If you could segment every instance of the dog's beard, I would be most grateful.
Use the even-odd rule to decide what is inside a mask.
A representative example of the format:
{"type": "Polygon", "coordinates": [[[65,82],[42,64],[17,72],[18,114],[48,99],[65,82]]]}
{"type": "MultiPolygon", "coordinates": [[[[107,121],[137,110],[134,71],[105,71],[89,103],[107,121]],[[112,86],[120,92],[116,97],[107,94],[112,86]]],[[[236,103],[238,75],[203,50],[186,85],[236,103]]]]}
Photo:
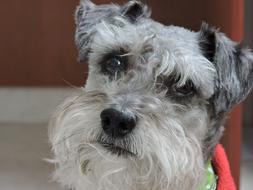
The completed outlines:
{"type": "Polygon", "coordinates": [[[99,115],[105,104],[107,98],[104,94],[90,93],[79,96],[67,100],[58,111],[55,120],[50,124],[54,126],[50,133],[50,138],[55,156],[55,160],[57,167],[54,176],[56,180],[60,181],[63,185],[80,190],[89,188],[91,190],[117,190],[121,189],[130,190],[159,190],[163,189],[174,190],[196,190],[201,183],[204,170],[203,165],[204,167],[199,134],[195,132],[202,127],[203,121],[197,113],[198,117],[192,119],[195,130],[183,129],[183,120],[169,119],[162,115],[156,114],[156,118],[146,116],[140,113],[140,121],[135,130],[126,139],[120,140],[110,139],[101,132],[101,127],[99,115]]]}

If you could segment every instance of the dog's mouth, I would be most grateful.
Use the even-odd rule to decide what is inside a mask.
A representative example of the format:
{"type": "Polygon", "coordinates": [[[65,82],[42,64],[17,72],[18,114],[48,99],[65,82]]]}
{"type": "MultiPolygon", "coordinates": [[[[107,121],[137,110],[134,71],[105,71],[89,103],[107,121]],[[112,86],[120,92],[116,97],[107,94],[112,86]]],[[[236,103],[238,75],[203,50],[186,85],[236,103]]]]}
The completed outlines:
{"type": "Polygon", "coordinates": [[[116,144],[100,141],[98,141],[98,143],[111,153],[116,155],[119,156],[136,156],[136,154],[125,148],[115,145],[116,144]]]}

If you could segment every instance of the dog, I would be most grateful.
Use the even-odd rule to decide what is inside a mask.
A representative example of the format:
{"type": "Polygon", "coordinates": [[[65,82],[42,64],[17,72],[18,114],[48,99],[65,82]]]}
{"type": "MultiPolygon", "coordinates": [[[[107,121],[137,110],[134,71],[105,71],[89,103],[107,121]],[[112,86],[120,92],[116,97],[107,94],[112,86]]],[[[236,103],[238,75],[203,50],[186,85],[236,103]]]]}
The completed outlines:
{"type": "Polygon", "coordinates": [[[151,19],[149,7],[139,1],[130,1],[121,6],[113,4],[97,5],[88,0],[81,0],[75,14],[76,28],[75,40],[78,49],[80,61],[87,61],[89,65],[88,79],[84,88],[78,94],[68,98],[61,104],[50,122],[49,135],[56,166],[53,178],[64,186],[72,189],[81,190],[87,189],[92,190],[198,190],[205,179],[206,165],[212,156],[215,148],[221,137],[224,129],[223,125],[227,115],[235,105],[241,102],[249,93],[252,87],[253,79],[253,55],[250,50],[231,40],[222,33],[204,22],[198,32],[194,32],[181,27],[173,26],[165,26],[151,19]]]}

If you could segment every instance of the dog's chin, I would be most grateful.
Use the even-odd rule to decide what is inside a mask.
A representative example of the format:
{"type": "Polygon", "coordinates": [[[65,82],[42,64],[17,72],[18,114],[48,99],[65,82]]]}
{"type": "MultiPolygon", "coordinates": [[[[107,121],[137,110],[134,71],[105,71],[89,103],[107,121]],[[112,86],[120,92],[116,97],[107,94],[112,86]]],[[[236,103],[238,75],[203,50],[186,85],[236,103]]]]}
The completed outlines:
{"type": "Polygon", "coordinates": [[[126,148],[118,146],[113,143],[104,142],[102,141],[98,141],[99,144],[105,149],[112,154],[121,157],[119,156],[127,157],[131,156],[132,157],[137,155],[126,148]]]}

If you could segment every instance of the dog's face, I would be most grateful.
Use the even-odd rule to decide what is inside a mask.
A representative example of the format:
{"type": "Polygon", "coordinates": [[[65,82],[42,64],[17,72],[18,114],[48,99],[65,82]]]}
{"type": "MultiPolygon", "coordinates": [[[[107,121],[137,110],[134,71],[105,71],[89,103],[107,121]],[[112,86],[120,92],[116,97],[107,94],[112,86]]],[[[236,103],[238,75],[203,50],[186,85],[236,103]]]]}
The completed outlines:
{"type": "Polygon", "coordinates": [[[252,85],[253,79],[252,65],[253,56],[247,49],[243,49],[237,44],[204,23],[199,32],[193,32],[179,27],[162,25],[149,18],[150,14],[146,6],[136,1],[131,1],[123,6],[109,5],[96,6],[89,1],[82,1],[76,12],[76,41],[80,54],[80,59],[89,61],[89,73],[86,86],[79,95],[69,98],[60,107],[51,123],[50,138],[58,166],[54,176],[63,184],[78,189],[89,189],[117,190],[115,189],[138,190],[150,189],[154,190],[167,189],[193,190],[197,189],[201,182],[205,168],[205,163],[209,158],[223,131],[222,123],[227,112],[247,95],[252,85]]]}

